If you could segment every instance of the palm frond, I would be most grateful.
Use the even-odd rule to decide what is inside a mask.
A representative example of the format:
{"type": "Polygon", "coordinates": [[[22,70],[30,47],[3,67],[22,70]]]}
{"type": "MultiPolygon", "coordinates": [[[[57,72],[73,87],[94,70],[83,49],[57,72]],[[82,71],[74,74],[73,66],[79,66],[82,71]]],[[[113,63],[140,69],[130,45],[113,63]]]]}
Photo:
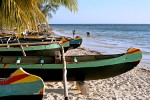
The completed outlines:
{"type": "Polygon", "coordinates": [[[18,0],[2,0],[2,3],[0,9],[0,17],[2,20],[0,22],[3,26],[8,28],[9,29],[14,29],[12,28],[17,27],[18,31],[19,34],[20,32],[21,31],[25,29],[31,29],[35,28],[36,30],[38,22],[43,22],[47,23],[46,19],[42,12],[41,12],[37,6],[40,0],[20,0],[22,1],[18,0]]]}
{"type": "Polygon", "coordinates": [[[0,24],[1,24],[8,29],[12,30],[15,26],[17,28],[19,36],[21,34],[19,33],[25,29],[37,29],[37,24],[40,23],[47,23],[46,17],[47,15],[51,16],[50,10],[51,11],[55,13],[59,6],[61,5],[66,7],[70,10],[76,12],[78,10],[77,5],[77,0],[0,0],[0,24]],[[43,13],[41,12],[42,10],[43,12],[43,13]],[[43,6],[40,6],[41,5],[43,6]],[[40,8],[42,9],[39,9],[40,8]]]}

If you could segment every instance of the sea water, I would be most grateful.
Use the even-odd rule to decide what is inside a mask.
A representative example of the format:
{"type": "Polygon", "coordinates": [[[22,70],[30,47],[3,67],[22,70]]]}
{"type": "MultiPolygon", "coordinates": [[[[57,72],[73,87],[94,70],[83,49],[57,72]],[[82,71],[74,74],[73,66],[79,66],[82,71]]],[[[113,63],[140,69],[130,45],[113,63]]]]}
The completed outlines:
{"type": "Polygon", "coordinates": [[[72,31],[75,30],[75,36],[81,36],[83,39],[82,47],[83,46],[92,50],[96,50],[101,52],[103,54],[113,54],[122,53],[126,52],[127,49],[131,47],[135,47],[141,49],[143,54],[142,60],[141,63],[145,65],[144,66],[150,67],[150,24],[52,24],[50,26],[57,35],[61,35],[66,36],[73,37],[72,31]],[[90,36],[87,36],[87,32],[90,32],[90,36]]]}

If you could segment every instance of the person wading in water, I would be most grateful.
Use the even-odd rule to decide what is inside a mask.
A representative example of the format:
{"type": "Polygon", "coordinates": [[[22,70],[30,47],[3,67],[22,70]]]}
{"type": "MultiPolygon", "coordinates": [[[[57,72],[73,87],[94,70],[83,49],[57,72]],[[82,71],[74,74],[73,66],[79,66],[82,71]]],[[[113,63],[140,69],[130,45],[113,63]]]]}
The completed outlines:
{"type": "Polygon", "coordinates": [[[73,40],[75,35],[75,30],[73,30],[73,40]]]}

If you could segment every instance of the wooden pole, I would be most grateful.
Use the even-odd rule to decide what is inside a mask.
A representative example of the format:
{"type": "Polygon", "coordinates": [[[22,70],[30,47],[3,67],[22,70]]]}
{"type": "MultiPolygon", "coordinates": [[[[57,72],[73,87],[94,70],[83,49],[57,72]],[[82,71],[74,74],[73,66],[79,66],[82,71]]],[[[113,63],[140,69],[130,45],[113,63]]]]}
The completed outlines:
{"type": "Polygon", "coordinates": [[[63,99],[68,100],[68,92],[67,79],[67,75],[66,62],[65,58],[64,49],[62,45],[60,44],[59,44],[61,47],[62,52],[63,66],[63,78],[64,92],[64,96],[65,98],[63,99]]]}
{"type": "Polygon", "coordinates": [[[26,56],[26,54],[24,50],[22,45],[20,43],[19,39],[17,37],[17,40],[20,45],[21,51],[22,49],[23,56],[26,56]]]}
{"type": "Polygon", "coordinates": [[[53,34],[51,42],[53,42],[54,38],[54,36],[53,34]]]}
{"type": "Polygon", "coordinates": [[[9,37],[7,41],[7,45],[9,41],[10,41],[11,37],[9,37]]]}

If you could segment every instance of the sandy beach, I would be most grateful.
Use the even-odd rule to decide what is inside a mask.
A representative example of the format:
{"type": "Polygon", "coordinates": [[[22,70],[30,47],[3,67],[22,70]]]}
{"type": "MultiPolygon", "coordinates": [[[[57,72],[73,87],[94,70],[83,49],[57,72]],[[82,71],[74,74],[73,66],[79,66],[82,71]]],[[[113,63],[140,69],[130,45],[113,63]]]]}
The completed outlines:
{"type": "MultiPolygon", "coordinates": [[[[76,89],[76,82],[68,82],[68,84],[69,100],[149,100],[150,98],[150,69],[146,68],[139,64],[138,66],[131,70],[125,73],[115,77],[113,77],[106,79],[95,80],[87,81],[85,82],[88,84],[89,88],[89,94],[85,95],[82,95],[80,91],[76,89]]],[[[43,99],[44,100],[64,100],[64,93],[63,86],[62,82],[46,82],[45,84],[46,90],[45,88],[45,93],[43,99]]],[[[79,48],[67,51],[66,54],[67,55],[85,55],[96,54],[100,54],[100,52],[95,51],[87,49],[83,47],[79,47],[79,48]]]]}
{"type": "Polygon", "coordinates": [[[63,80],[59,82],[44,82],[45,86],[45,91],[44,93],[43,81],[36,77],[35,80],[32,75],[26,74],[20,71],[11,74],[9,78],[6,78],[8,74],[18,67],[21,67],[28,72],[32,74],[38,75],[46,81],[46,77],[52,80],[60,80],[66,78],[66,67],[68,67],[68,80],[71,79],[67,82],[68,88],[68,100],[150,100],[150,46],[148,46],[150,43],[150,19],[149,8],[150,0],[122,0],[118,1],[108,0],[95,0],[94,2],[91,0],[88,1],[80,0],[10,0],[0,0],[0,45],[1,66],[0,69],[1,83],[0,100],[15,97],[19,98],[23,96],[32,98],[32,95],[38,95],[33,97],[43,96],[43,100],[65,100],[64,94],[64,87],[63,80]],[[68,50],[64,55],[72,56],[75,55],[90,55],[87,57],[66,57],[66,63],[64,57],[61,51],[57,52],[53,51],[60,49],[54,44],[59,44],[59,47],[66,49],[65,47],[70,48],[75,48],[72,44],[76,46],[81,43],[83,43],[79,48],[68,50]],[[124,50],[124,55],[106,56],[90,56],[92,55],[107,54],[122,54],[124,50]],[[107,78],[104,79],[85,81],[85,83],[80,81],[76,82],[71,80],[82,80],[95,79],[99,76],[98,78],[107,78]],[[136,67],[126,73],[121,73],[132,68],[132,65],[136,67]],[[67,46],[66,41],[70,41],[70,46],[67,46]],[[67,37],[65,41],[62,41],[63,37],[67,37]],[[81,90],[87,90],[89,91],[86,93],[81,90]],[[69,64],[63,68],[63,64],[69,64]],[[35,86],[32,90],[29,86],[35,86]],[[140,49],[129,49],[133,47],[140,49]],[[119,76],[111,77],[108,76],[118,75],[119,76]],[[76,38],[77,42],[72,41],[76,38]],[[81,42],[81,38],[75,36],[83,37],[81,42]],[[81,87],[77,86],[79,82],[81,87]],[[86,60],[86,63],[81,61],[86,60]],[[39,90],[36,86],[39,85],[39,90]],[[142,50],[142,56],[140,55],[142,50]],[[62,76],[61,70],[63,72],[62,76]]]}

